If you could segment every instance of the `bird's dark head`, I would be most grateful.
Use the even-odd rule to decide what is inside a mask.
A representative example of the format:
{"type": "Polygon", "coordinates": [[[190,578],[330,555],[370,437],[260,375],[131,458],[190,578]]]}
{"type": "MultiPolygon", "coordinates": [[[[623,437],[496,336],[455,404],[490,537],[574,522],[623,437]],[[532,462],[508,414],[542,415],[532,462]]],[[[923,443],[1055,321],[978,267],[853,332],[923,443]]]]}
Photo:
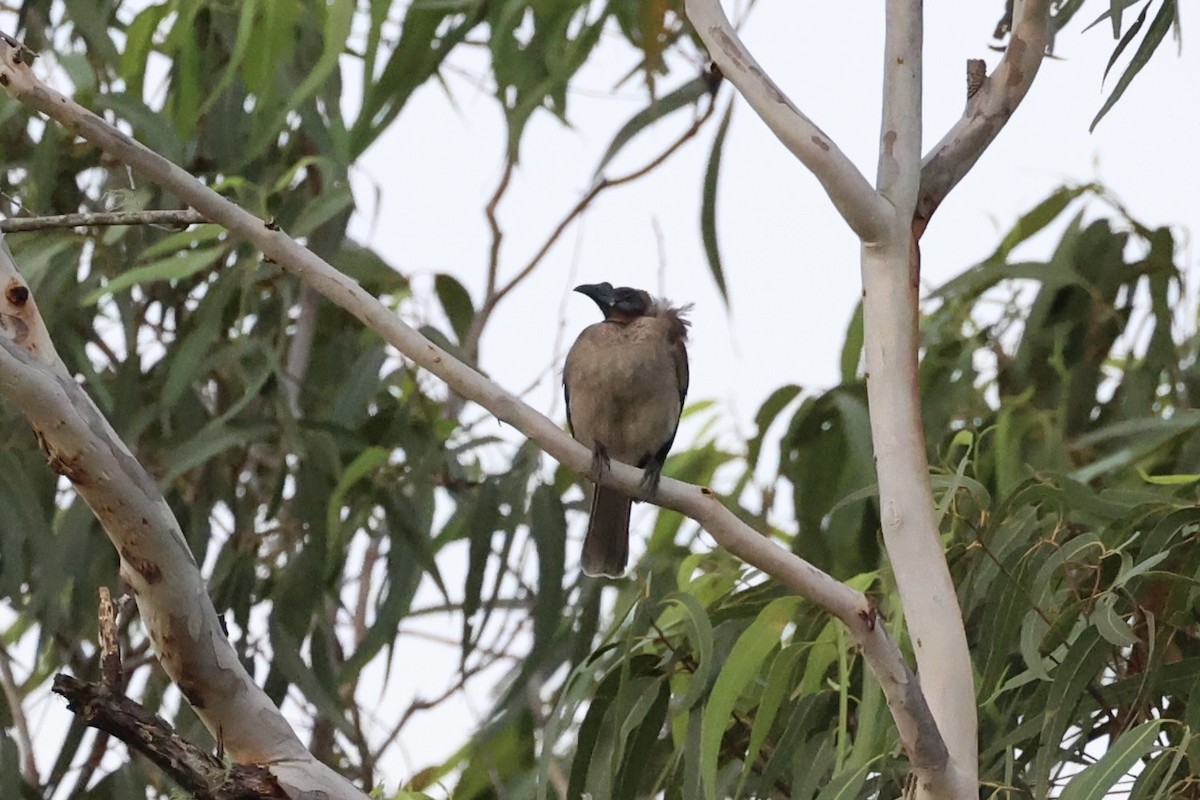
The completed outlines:
{"type": "Polygon", "coordinates": [[[614,288],[609,282],[595,284],[578,285],[574,290],[591,298],[600,308],[606,320],[612,320],[620,322],[628,321],[639,317],[654,314],[655,302],[647,292],[629,287],[614,288]]]}

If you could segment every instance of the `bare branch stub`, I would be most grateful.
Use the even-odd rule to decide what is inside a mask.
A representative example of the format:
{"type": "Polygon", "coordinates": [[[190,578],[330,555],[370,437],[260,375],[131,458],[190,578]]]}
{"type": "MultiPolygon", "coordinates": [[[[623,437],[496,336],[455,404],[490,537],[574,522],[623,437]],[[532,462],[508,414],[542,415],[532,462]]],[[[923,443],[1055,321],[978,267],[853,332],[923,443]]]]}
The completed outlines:
{"type": "Polygon", "coordinates": [[[974,97],[982,87],[986,78],[986,62],[981,59],[969,59],[966,66],[967,88],[967,92],[966,96],[968,100],[974,97]]]}
{"type": "Polygon", "coordinates": [[[1012,20],[1009,42],[1001,61],[991,75],[984,78],[971,94],[972,75],[978,76],[979,67],[968,64],[968,99],[962,117],[928,153],[923,160],[921,181],[915,217],[924,222],[918,230],[922,230],[946,196],[968,172],[1006,124],[1029,90],[1053,38],[1051,11],[1053,0],[1026,0],[1020,7],[1019,16],[1012,20]]]}
{"type": "Polygon", "coordinates": [[[99,607],[98,614],[101,669],[104,683],[112,692],[119,694],[123,693],[124,679],[119,641],[117,636],[115,607],[107,586],[100,586],[99,591],[99,607]]]}
{"type": "Polygon", "coordinates": [[[704,73],[704,77],[708,85],[710,94],[715,96],[724,80],[724,76],[720,66],[714,61],[710,61],[704,73]]]}

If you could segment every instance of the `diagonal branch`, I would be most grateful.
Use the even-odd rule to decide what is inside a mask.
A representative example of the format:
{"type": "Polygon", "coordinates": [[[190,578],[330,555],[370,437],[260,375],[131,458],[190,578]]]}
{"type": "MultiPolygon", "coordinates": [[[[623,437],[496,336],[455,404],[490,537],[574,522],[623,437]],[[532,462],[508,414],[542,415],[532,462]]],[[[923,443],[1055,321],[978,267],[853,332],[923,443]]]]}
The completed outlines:
{"type": "MultiPolygon", "coordinates": [[[[938,207],[947,195],[970,170],[1007,122],[1023,99],[1037,74],[1053,35],[1050,13],[1054,0],[1020,0],[1014,10],[1014,20],[1007,48],[997,68],[968,98],[962,117],[930,151],[924,158],[918,203],[914,219],[914,228],[919,236],[938,207]]],[[[968,76],[974,90],[974,77],[969,66],[968,76]]]]}
{"type": "Polygon", "coordinates": [[[888,219],[893,213],[889,205],[871,186],[851,160],[842,152],[828,135],[802,113],[761,68],[744,45],[721,7],[720,0],[685,0],[686,14],[724,76],[732,82],[758,115],[779,139],[813,174],[822,185],[836,208],[856,235],[867,244],[877,242],[886,232],[888,219]]]}
{"type": "MultiPolygon", "coordinates": [[[[162,662],[209,729],[222,736],[230,753],[238,760],[265,742],[260,730],[266,709],[244,705],[259,694],[219,630],[196,566],[161,495],[78,385],[61,369],[35,361],[19,346],[0,335],[0,392],[21,408],[46,441],[53,462],[73,480],[116,544],[159,652],[168,644],[176,656],[162,662]],[[106,480],[79,480],[115,464],[121,469],[106,480]],[[166,582],[163,574],[142,574],[148,564],[171,574],[166,582]],[[194,660],[212,662],[213,669],[197,669],[194,660]],[[165,586],[171,586],[181,597],[164,597],[165,586]],[[167,615],[153,603],[169,605],[174,611],[167,615]],[[153,520],[139,516],[144,509],[155,513],[153,520]],[[204,702],[196,707],[197,691],[204,702]]],[[[283,233],[225,199],[176,166],[38,80],[20,56],[20,45],[0,36],[0,83],[13,97],[47,115],[151,179],[210,219],[256,246],[269,258],[363,322],[417,365],[444,380],[453,391],[473,401],[525,434],[556,460],[581,475],[591,473],[592,453],[549,419],[422,336],[345,275],[283,233]]],[[[708,489],[663,478],[655,503],[692,517],[727,550],[838,617],[862,647],[864,658],[879,680],[913,765],[933,771],[945,769],[946,749],[912,671],[865,596],[809,564],[741,521],[708,489]]],[[[643,471],[614,462],[601,483],[629,493],[638,492],[643,471]]],[[[265,718],[287,757],[303,760],[294,732],[277,727],[283,718],[265,718]]],[[[279,778],[290,762],[271,764],[272,773],[279,778]]],[[[0,314],[11,312],[0,297],[0,314]]],[[[21,278],[13,271],[14,278],[29,296],[21,278]]],[[[40,318],[30,320],[45,332],[40,318]]],[[[876,208],[883,202],[871,192],[876,208]]]]}

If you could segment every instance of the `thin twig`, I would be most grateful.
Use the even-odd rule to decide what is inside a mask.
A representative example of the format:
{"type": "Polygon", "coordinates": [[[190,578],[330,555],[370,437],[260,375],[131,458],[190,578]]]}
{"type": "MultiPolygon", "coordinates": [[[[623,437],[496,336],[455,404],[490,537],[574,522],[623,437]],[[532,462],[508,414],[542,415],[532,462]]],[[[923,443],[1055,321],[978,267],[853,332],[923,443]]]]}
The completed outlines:
{"type": "Polygon", "coordinates": [[[367,616],[370,603],[372,584],[372,576],[375,565],[381,554],[382,534],[375,534],[369,540],[363,556],[358,582],[355,605],[352,620],[353,641],[356,649],[362,644],[367,632],[367,616]]]}
{"type": "Polygon", "coordinates": [[[657,284],[659,296],[666,296],[666,275],[667,259],[664,235],[661,226],[657,217],[653,216],[650,221],[651,228],[655,239],[658,263],[657,284]]]}
{"type": "Polygon", "coordinates": [[[459,679],[436,697],[427,699],[415,698],[375,751],[374,756],[377,761],[381,759],[386,750],[391,747],[403,728],[414,715],[420,712],[432,709],[463,689],[468,681],[477,674],[488,667],[491,663],[481,663],[461,673],[459,679]]]}
{"type": "Polygon", "coordinates": [[[21,773],[24,780],[31,786],[39,786],[39,774],[21,696],[11,668],[11,660],[5,648],[0,645],[0,684],[11,712],[21,763],[21,773]]]}
{"type": "MultiPolygon", "coordinates": [[[[506,161],[501,177],[493,193],[485,207],[485,214],[492,237],[489,251],[485,293],[479,309],[472,321],[462,343],[465,355],[472,364],[478,362],[479,343],[485,325],[495,304],[495,289],[498,278],[500,251],[504,235],[498,219],[498,207],[508,189],[516,164],[510,156],[506,161]]],[[[461,398],[451,395],[447,408],[448,416],[457,416],[462,404],[461,398]]]]}
{"type": "Polygon", "coordinates": [[[318,295],[308,284],[301,284],[295,307],[297,312],[295,324],[287,349],[285,375],[283,386],[289,409],[295,418],[302,417],[301,398],[302,390],[309,367],[318,320],[318,295]]]}
{"type": "Polygon", "coordinates": [[[712,115],[715,104],[710,102],[706,109],[685,132],[654,158],[640,168],[617,178],[601,178],[576,204],[565,216],[524,268],[494,293],[493,307],[531,274],[574,220],[604,191],[639,179],[660,165],[697,134],[703,125],[712,115]]]}
{"type": "Polygon", "coordinates": [[[489,252],[488,271],[485,298],[490,298],[495,291],[498,276],[500,247],[503,239],[503,231],[498,222],[497,211],[499,204],[507,190],[516,164],[508,157],[500,180],[493,194],[485,208],[485,213],[492,236],[492,241],[489,252]]]}
{"type": "Polygon", "coordinates": [[[102,212],[14,218],[0,220],[0,233],[37,231],[64,228],[135,225],[146,225],[174,229],[180,229],[207,221],[200,213],[190,209],[180,210],[150,210],[131,212],[102,212]]]}
{"type": "MultiPolygon", "coordinates": [[[[409,636],[450,647],[461,647],[461,641],[448,636],[444,636],[427,631],[408,629],[401,629],[400,636],[409,636]]],[[[472,647],[473,652],[491,657],[495,661],[500,661],[506,659],[517,661],[521,659],[507,652],[478,644],[472,647]]]]}
{"type": "MultiPolygon", "coordinates": [[[[405,616],[409,619],[421,616],[427,616],[436,614],[461,613],[462,609],[461,604],[443,604],[414,609],[405,616]]],[[[529,610],[532,604],[530,599],[514,598],[493,599],[490,603],[494,608],[506,610],[529,610]]]]}
{"type": "Polygon", "coordinates": [[[96,772],[99,768],[107,752],[111,737],[107,731],[97,729],[87,756],[75,776],[74,786],[65,796],[72,797],[83,797],[96,772]]]}

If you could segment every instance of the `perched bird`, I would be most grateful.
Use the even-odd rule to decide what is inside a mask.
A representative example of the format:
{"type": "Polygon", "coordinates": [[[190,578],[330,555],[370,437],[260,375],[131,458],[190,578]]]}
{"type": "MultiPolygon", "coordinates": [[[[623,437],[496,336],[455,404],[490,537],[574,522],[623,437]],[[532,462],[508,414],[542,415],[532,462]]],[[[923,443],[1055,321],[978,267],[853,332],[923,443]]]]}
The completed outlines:
{"type": "MultiPolygon", "coordinates": [[[[686,309],[673,308],[644,291],[627,287],[615,288],[608,282],[578,286],[574,290],[591,298],[600,307],[605,319],[584,329],[568,352],[563,375],[568,424],[574,437],[594,451],[593,471],[599,478],[612,459],[644,469],[643,500],[655,494],[666,456],[674,440],[690,378],[685,343],[689,324],[681,315],[686,309]]],[[[631,498],[616,490],[597,486],[593,495],[590,518],[581,559],[585,574],[621,577],[627,564],[631,498]]]]}

